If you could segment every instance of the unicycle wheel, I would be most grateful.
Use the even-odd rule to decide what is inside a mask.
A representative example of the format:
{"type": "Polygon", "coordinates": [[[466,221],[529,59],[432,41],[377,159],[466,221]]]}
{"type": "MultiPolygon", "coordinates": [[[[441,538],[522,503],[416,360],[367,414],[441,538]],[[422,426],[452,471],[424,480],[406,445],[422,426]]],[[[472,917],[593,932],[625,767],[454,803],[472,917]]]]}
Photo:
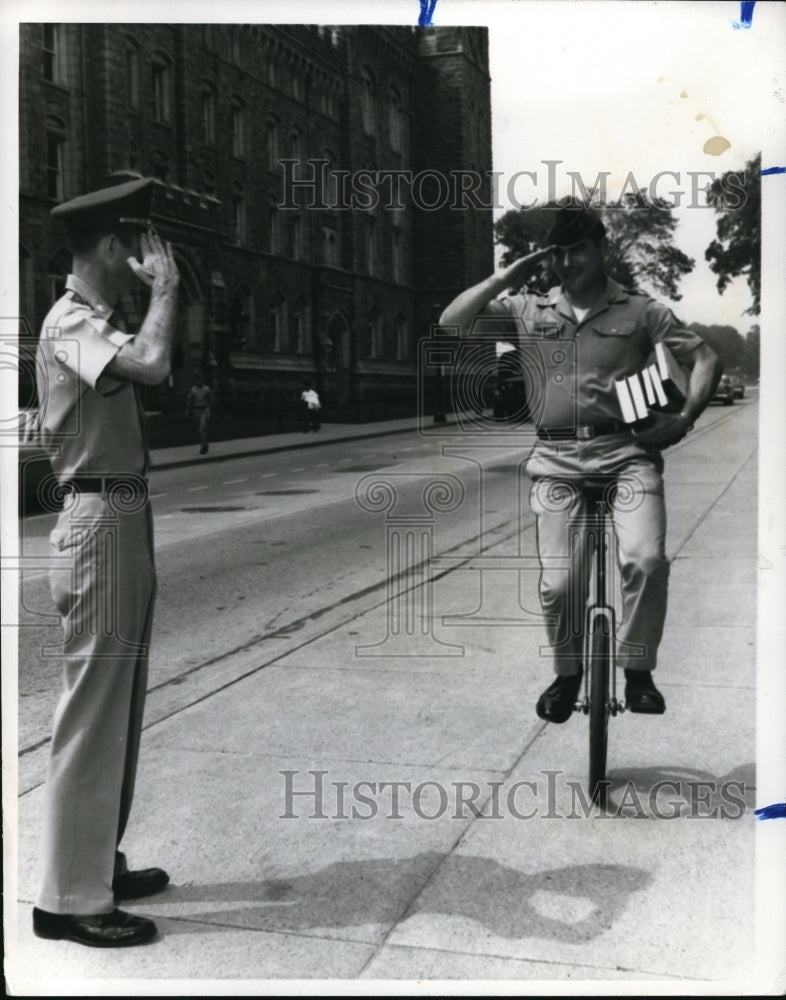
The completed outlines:
{"type": "Polygon", "coordinates": [[[609,686],[611,655],[611,638],[608,621],[602,618],[596,621],[596,627],[590,638],[589,647],[589,788],[592,801],[603,805],[605,801],[607,788],[606,781],[607,747],[608,741],[608,724],[610,712],[610,697],[609,686]]]}

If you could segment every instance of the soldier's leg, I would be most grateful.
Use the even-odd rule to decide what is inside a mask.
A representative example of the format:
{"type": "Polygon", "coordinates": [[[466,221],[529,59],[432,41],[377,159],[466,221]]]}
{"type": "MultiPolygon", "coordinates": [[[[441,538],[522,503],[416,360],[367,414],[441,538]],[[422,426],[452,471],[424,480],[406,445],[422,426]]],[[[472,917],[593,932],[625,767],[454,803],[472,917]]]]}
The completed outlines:
{"type": "Polygon", "coordinates": [[[553,653],[555,673],[565,676],[576,674],[582,659],[583,624],[588,589],[587,524],[588,509],[581,491],[568,481],[543,477],[533,483],[530,498],[531,507],[536,516],[537,549],[541,568],[539,587],[541,603],[546,619],[547,636],[553,653]]]}

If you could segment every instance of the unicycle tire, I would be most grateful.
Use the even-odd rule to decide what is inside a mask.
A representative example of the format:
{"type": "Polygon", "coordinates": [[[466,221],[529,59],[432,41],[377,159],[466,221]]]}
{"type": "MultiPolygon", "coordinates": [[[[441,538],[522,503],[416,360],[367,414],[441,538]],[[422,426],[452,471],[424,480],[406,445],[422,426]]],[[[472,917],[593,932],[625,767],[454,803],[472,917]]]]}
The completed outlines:
{"type": "Polygon", "coordinates": [[[600,618],[596,623],[596,627],[590,638],[589,653],[590,688],[589,693],[589,787],[591,799],[594,803],[605,804],[607,786],[606,780],[607,747],[608,741],[608,726],[610,711],[610,697],[609,688],[611,641],[607,619],[600,618]]]}

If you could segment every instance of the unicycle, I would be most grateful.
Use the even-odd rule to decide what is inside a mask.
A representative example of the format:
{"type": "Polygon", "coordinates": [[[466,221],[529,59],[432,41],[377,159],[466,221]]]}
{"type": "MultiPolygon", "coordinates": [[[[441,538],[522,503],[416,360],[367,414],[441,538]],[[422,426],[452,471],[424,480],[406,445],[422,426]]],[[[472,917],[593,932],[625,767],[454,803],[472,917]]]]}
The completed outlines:
{"type": "Polygon", "coordinates": [[[583,660],[584,666],[583,697],[576,707],[589,717],[589,789],[592,802],[605,806],[607,789],[606,773],[609,718],[624,710],[624,706],[616,698],[615,611],[612,600],[608,592],[607,567],[611,530],[608,511],[616,486],[614,480],[588,480],[582,486],[590,510],[587,535],[588,554],[591,562],[590,599],[586,608],[583,642],[583,660]]]}

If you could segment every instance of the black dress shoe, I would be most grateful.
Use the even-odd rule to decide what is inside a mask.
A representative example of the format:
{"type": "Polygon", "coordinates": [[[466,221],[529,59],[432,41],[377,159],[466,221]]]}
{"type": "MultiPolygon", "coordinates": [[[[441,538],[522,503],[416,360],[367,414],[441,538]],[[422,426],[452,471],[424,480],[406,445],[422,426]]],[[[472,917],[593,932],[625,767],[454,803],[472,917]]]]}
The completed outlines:
{"type": "Polygon", "coordinates": [[[93,947],[125,947],[146,943],[155,937],[157,929],[153,921],[147,918],[133,915],[118,909],[106,914],[81,916],[55,914],[33,907],[33,928],[36,936],[49,939],[65,939],[93,947]]]}
{"type": "Polygon", "coordinates": [[[113,878],[112,885],[115,900],[131,900],[153,895],[163,890],[169,882],[169,875],[162,869],[156,868],[135,871],[127,870],[113,878]]]}
{"type": "Polygon", "coordinates": [[[563,723],[569,719],[573,711],[578,695],[583,675],[583,669],[580,665],[578,674],[564,676],[558,675],[553,683],[543,692],[538,701],[536,707],[537,714],[541,719],[555,723],[563,723]]]}
{"type": "Polygon", "coordinates": [[[663,696],[654,685],[650,671],[626,669],[625,702],[626,709],[634,713],[661,715],[665,712],[666,708],[663,696]]]}

